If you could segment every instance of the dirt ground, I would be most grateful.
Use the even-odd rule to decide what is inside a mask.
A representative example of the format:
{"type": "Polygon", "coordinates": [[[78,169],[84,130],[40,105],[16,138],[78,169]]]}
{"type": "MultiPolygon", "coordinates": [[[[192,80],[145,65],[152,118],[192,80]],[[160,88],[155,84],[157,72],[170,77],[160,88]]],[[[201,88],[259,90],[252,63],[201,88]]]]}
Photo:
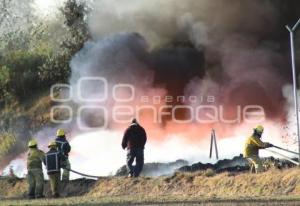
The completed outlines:
{"type": "Polygon", "coordinates": [[[208,199],[204,200],[198,199],[186,200],[175,197],[167,197],[161,199],[161,197],[157,197],[157,199],[147,199],[145,196],[144,200],[139,199],[141,198],[135,199],[134,197],[122,196],[116,197],[110,197],[96,198],[80,197],[66,198],[54,199],[32,200],[21,199],[17,200],[2,200],[0,204],[4,206],[9,205],[67,205],[72,205],[76,206],[83,205],[91,206],[95,205],[108,206],[124,206],[128,205],[145,206],[157,206],[161,205],[180,206],[186,205],[191,206],[195,205],[212,206],[236,206],[240,205],[247,206],[269,206],[273,205],[277,206],[281,205],[288,206],[300,206],[300,197],[296,197],[288,199],[284,198],[269,199],[265,198],[257,199],[208,199]]]}

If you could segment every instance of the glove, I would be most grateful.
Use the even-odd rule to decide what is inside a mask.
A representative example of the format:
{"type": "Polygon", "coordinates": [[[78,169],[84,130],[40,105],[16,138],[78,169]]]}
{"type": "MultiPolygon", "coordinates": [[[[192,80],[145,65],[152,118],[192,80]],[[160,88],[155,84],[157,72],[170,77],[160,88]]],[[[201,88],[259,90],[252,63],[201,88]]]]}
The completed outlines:
{"type": "Polygon", "coordinates": [[[266,146],[266,148],[273,147],[274,145],[270,143],[267,143],[266,146]]]}

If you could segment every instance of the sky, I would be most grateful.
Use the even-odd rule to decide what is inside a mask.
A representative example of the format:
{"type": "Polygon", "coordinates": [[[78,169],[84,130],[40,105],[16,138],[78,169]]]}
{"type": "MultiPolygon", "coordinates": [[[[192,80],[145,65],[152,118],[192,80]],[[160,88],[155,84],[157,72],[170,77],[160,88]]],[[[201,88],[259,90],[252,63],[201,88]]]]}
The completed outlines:
{"type": "Polygon", "coordinates": [[[65,1],[66,0],[34,0],[33,7],[34,9],[35,7],[35,13],[39,16],[43,18],[45,17],[49,17],[58,12],[59,11],[58,8],[62,6],[65,1]]]}

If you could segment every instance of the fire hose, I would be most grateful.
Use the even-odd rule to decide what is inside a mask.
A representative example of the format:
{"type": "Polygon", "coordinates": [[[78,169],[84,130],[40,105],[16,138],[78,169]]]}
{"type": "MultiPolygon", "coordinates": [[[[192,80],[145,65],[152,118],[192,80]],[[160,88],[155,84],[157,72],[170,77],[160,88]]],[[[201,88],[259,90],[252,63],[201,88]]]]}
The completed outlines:
{"type": "Polygon", "coordinates": [[[273,145],[273,147],[287,152],[297,155],[299,155],[299,153],[285,149],[277,146],[273,145]]]}
{"type": "Polygon", "coordinates": [[[287,156],[274,151],[269,149],[266,149],[267,151],[279,156],[284,159],[295,164],[295,165],[299,165],[299,162],[298,162],[294,160],[289,157],[287,157],[287,156]]]}
{"type": "Polygon", "coordinates": [[[85,174],[74,170],[65,168],[65,169],[69,171],[77,174],[85,177],[96,178],[96,179],[103,178],[101,176],[97,176],[85,174]]]}

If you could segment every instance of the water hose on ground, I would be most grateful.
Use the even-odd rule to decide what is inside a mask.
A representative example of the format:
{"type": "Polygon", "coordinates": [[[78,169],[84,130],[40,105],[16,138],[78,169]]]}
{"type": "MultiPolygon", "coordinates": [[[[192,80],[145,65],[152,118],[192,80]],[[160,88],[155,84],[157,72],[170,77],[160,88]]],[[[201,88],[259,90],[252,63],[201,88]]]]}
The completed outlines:
{"type": "Polygon", "coordinates": [[[97,176],[85,174],[71,169],[66,169],[69,171],[77,174],[85,177],[96,178],[96,179],[103,178],[101,176],[97,176]]]}

